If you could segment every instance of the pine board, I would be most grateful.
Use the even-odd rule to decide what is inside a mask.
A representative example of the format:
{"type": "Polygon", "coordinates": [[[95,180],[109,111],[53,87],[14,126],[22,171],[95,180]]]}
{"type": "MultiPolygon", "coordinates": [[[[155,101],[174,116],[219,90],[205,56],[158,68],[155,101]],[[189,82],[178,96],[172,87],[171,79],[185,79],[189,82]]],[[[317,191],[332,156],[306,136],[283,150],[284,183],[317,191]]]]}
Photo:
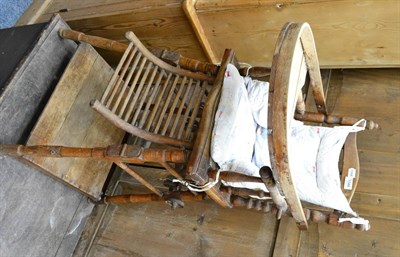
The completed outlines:
{"type": "MultiPolygon", "coordinates": [[[[201,202],[185,202],[185,208],[172,210],[169,206],[161,202],[109,206],[106,212],[90,250],[86,256],[97,256],[101,257],[114,256],[193,256],[270,256],[275,238],[276,222],[274,215],[239,208],[229,209],[222,208],[210,200],[201,202]]],[[[118,183],[117,190],[118,194],[143,193],[148,191],[124,173],[118,183]]],[[[146,179],[160,187],[160,178],[167,176],[166,172],[160,169],[135,167],[135,170],[146,179]]]]}
{"type": "Polygon", "coordinates": [[[218,0],[197,0],[194,4],[200,24],[195,26],[201,26],[215,56],[220,56],[227,47],[235,50],[240,61],[256,65],[271,66],[273,51],[279,31],[286,22],[308,22],[313,30],[321,67],[329,68],[338,67],[342,68],[349,67],[398,67],[400,63],[400,37],[399,28],[400,2],[396,0],[364,1],[352,0],[327,0],[307,1],[303,0],[278,2],[270,0],[259,1],[235,0],[230,1],[218,0]]]}
{"type": "Polygon", "coordinates": [[[289,218],[283,218],[280,223],[273,257],[288,256],[306,257],[315,256],[321,257],[336,256],[375,256],[380,257],[397,256],[400,252],[400,247],[398,235],[398,231],[400,227],[400,222],[378,218],[366,217],[374,227],[368,232],[361,232],[356,230],[342,229],[325,224],[310,224],[309,231],[296,231],[296,226],[294,220],[289,218]]]}
{"type": "MultiPolygon", "coordinates": [[[[124,132],[118,129],[90,108],[89,101],[100,97],[113,73],[110,67],[90,45],[81,44],[66,69],[37,123],[31,133],[27,145],[37,145],[41,144],[80,147],[99,147],[121,143],[124,132]]],[[[62,158],[24,157],[38,166],[48,174],[60,180],[94,198],[99,198],[103,186],[111,166],[109,162],[80,158],[62,158]]]]}
{"type": "MultiPolygon", "coordinates": [[[[205,56],[181,7],[181,1],[177,0],[159,1],[161,0],[141,1],[67,1],[53,0],[46,12],[37,20],[39,21],[48,19],[54,13],[61,9],[69,11],[60,13],[63,18],[67,21],[71,28],[88,34],[124,42],[128,42],[124,36],[127,31],[133,31],[147,48],[161,48],[176,51],[185,56],[201,60],[205,60],[205,56]]],[[[100,51],[101,55],[111,64],[117,64],[120,58],[120,54],[107,51],[100,51]]]]}

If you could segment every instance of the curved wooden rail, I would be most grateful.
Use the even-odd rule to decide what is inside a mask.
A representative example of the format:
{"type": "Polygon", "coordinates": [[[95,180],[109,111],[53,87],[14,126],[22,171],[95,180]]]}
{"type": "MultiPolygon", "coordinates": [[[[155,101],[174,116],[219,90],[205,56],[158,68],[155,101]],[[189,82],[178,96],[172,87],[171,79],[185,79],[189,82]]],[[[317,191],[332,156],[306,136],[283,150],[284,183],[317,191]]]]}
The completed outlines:
{"type": "Polygon", "coordinates": [[[307,73],[309,74],[314,98],[319,112],[327,115],[319,66],[312,33],[310,26],[306,23],[287,23],[282,30],[279,36],[274,55],[271,71],[271,76],[270,83],[274,90],[273,95],[272,126],[272,145],[273,151],[272,166],[276,172],[275,176],[277,177],[293,216],[297,223],[299,228],[304,230],[308,228],[307,220],[293,182],[291,174],[291,163],[289,153],[289,133],[292,120],[296,111],[303,114],[305,110],[301,91],[305,81],[305,77],[307,73]]]}
{"type": "Polygon", "coordinates": [[[125,33],[125,35],[127,39],[134,43],[134,44],[143,54],[149,60],[166,71],[168,71],[179,75],[210,82],[210,83],[214,83],[215,77],[206,75],[206,74],[201,73],[197,73],[175,67],[165,62],[158,58],[146,48],[136,36],[133,32],[129,31],[125,33]]]}

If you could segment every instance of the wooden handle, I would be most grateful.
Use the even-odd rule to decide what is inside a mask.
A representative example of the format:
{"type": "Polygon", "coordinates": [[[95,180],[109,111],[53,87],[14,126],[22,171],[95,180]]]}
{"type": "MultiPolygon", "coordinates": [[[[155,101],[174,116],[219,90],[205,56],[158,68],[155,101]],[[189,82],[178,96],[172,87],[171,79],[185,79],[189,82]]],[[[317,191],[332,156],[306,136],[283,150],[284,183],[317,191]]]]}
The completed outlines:
{"type": "Polygon", "coordinates": [[[59,31],[59,33],[60,37],[76,41],[84,42],[99,48],[108,50],[122,53],[126,50],[127,46],[126,44],[118,42],[118,41],[107,39],[100,37],[87,35],[81,32],[76,31],[68,29],[63,29],[59,31]]]}

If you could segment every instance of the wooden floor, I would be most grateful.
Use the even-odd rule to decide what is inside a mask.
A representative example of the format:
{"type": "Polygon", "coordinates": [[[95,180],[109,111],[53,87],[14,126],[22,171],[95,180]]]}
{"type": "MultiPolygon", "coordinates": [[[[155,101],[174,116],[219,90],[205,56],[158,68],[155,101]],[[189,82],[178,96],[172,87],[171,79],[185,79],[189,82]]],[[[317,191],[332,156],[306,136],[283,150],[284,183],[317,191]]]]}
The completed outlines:
{"type": "MultiPolygon", "coordinates": [[[[396,0],[362,1],[354,0],[316,0],[312,1],[296,0],[291,1],[253,0],[190,0],[186,1],[192,8],[192,17],[188,17],[182,8],[183,0],[137,0],[133,1],[119,0],[34,0],[33,5],[18,23],[19,25],[31,22],[42,22],[47,20],[55,13],[59,13],[72,28],[90,34],[123,41],[125,32],[131,30],[149,47],[166,48],[177,51],[185,56],[205,60],[207,56],[213,55],[212,61],[219,62],[225,48],[233,48],[238,55],[239,60],[255,65],[267,66],[271,64],[274,47],[279,31],[286,22],[309,22],[314,32],[321,65],[327,68],[340,67],[400,67],[400,52],[398,27],[400,11],[400,2],[396,0]],[[199,40],[194,31],[201,31],[205,40],[199,40]],[[204,51],[203,44],[208,44],[208,49],[204,51]],[[193,22],[193,16],[197,21],[193,22]]],[[[116,60],[117,56],[106,52],[107,60],[116,60]]]]}
{"type": "MultiPolygon", "coordinates": [[[[188,202],[183,209],[172,210],[167,204],[160,202],[149,203],[145,204],[112,206],[108,208],[98,206],[93,217],[96,222],[88,225],[87,230],[92,226],[100,226],[98,230],[92,245],[88,246],[89,240],[82,240],[76,249],[75,256],[181,256],[268,256],[273,248],[278,223],[273,215],[242,209],[224,209],[209,201],[203,202],[188,202]],[[105,215],[100,225],[98,223],[100,215],[105,215]]],[[[116,192],[125,194],[135,192],[143,192],[144,188],[124,173],[116,182],[116,192]]],[[[160,184],[159,178],[168,175],[165,171],[149,168],[137,168],[139,173],[153,183],[160,184]]]]}

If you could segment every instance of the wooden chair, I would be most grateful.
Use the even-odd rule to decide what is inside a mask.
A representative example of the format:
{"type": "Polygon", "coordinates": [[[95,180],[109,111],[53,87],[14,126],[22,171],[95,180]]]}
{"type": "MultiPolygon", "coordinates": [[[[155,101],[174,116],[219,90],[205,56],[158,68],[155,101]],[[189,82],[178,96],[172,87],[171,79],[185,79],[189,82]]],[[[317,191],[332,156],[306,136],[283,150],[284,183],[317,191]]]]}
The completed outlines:
{"type": "MultiPolygon", "coordinates": [[[[254,67],[249,70],[239,69],[243,74],[247,73],[254,77],[270,74],[269,117],[271,145],[270,150],[272,170],[260,169],[261,177],[253,177],[232,172],[216,173],[217,168],[210,155],[210,145],[212,128],[227,65],[231,63],[240,68],[232,50],[227,49],[224,54],[220,66],[186,58],[172,52],[159,50],[149,52],[132,32],[127,33],[128,45],[70,30],[60,31],[62,37],[89,43],[97,47],[124,53],[101,99],[95,99],[90,103],[93,108],[118,127],[133,135],[146,141],[145,146],[133,145],[112,146],[105,148],[79,148],[44,146],[2,145],[0,153],[20,156],[30,154],[52,157],[93,157],[112,161],[152,191],[152,194],[139,195],[107,196],[103,199],[107,203],[133,203],[151,201],[169,201],[176,207],[176,200],[203,200],[207,196],[223,207],[245,206],[259,210],[276,212],[278,217],[283,213],[293,216],[300,229],[308,229],[308,220],[364,230],[369,228],[348,222],[338,223],[338,219],[341,213],[304,209],[292,181],[288,147],[288,131],[293,117],[299,120],[317,123],[351,125],[356,122],[356,118],[332,116],[327,113],[319,66],[312,33],[308,23],[287,23],[281,31],[275,50],[272,68],[254,67]],[[175,178],[187,181],[185,185],[212,185],[203,193],[193,194],[189,192],[162,192],[137,174],[127,163],[142,163],[151,162],[159,163],[175,178]],[[216,179],[217,174],[225,181],[234,181],[265,183],[270,193],[257,192],[249,189],[232,188],[223,186],[220,181],[210,182],[216,179]],[[312,93],[318,112],[314,113],[306,111],[303,94],[303,86],[308,74],[312,93]],[[267,196],[269,194],[274,202],[249,198],[249,195],[267,196]],[[176,168],[176,163],[183,163],[185,167],[183,171],[176,168]]],[[[345,143],[343,177],[350,166],[359,169],[355,137],[353,132],[345,143]]],[[[355,187],[350,191],[343,190],[350,201],[354,193],[355,187]]],[[[366,128],[372,129],[378,126],[369,120],[366,128]]]]}

